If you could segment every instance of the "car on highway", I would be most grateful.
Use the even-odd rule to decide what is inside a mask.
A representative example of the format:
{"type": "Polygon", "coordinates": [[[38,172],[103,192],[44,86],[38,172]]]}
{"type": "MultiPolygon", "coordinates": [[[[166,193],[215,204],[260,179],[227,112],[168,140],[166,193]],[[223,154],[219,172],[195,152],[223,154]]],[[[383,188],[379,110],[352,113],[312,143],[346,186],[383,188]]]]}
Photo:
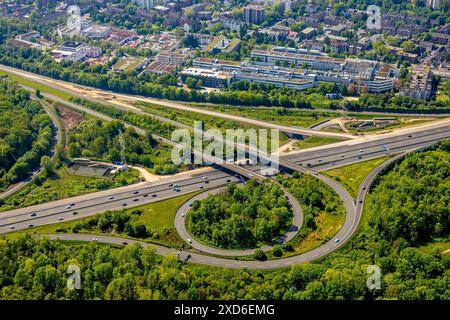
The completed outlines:
{"type": "Polygon", "coordinates": [[[114,198],[115,197],[112,196],[108,197],[108,200],[113,200],[114,198]]]}
{"type": "Polygon", "coordinates": [[[189,203],[189,207],[192,207],[193,203],[189,203]]]}
{"type": "Polygon", "coordinates": [[[127,206],[128,204],[127,203],[123,203],[122,206],[127,206]]]}
{"type": "Polygon", "coordinates": [[[135,195],[140,193],[138,192],[140,191],[134,191],[133,194],[135,194],[135,195]]]}
{"type": "Polygon", "coordinates": [[[227,183],[231,182],[231,179],[227,179],[226,182],[229,182],[227,183]]]}
{"type": "Polygon", "coordinates": [[[335,240],[335,243],[339,243],[340,241],[339,237],[338,239],[337,237],[335,240]]]}
{"type": "Polygon", "coordinates": [[[30,214],[31,217],[35,217],[37,214],[34,212],[30,214]]]}
{"type": "Polygon", "coordinates": [[[153,198],[158,196],[156,195],[158,194],[153,194],[152,196],[153,198]]]}
{"type": "Polygon", "coordinates": [[[94,238],[96,237],[92,238],[92,241],[98,241],[98,238],[94,238]]]}
{"type": "Polygon", "coordinates": [[[191,244],[192,244],[192,240],[189,238],[187,238],[187,242],[191,244]]]}
{"type": "Polygon", "coordinates": [[[13,230],[16,228],[14,226],[9,226],[11,227],[8,229],[13,230]]]}
{"type": "Polygon", "coordinates": [[[78,212],[74,211],[76,212],[71,213],[74,215],[78,215],[78,212]]]}
{"type": "Polygon", "coordinates": [[[136,198],[132,200],[135,202],[140,201],[138,200],[140,199],[136,198]]]}
{"type": "Polygon", "coordinates": [[[144,198],[148,197],[148,194],[144,194],[143,196],[144,198]]]}
{"type": "Polygon", "coordinates": [[[365,151],[362,149],[359,150],[360,154],[361,153],[365,151]]]}
{"type": "Polygon", "coordinates": [[[63,217],[59,217],[58,220],[59,221],[63,221],[65,219],[63,217]]]}
{"type": "Polygon", "coordinates": [[[170,185],[169,183],[169,187],[173,187],[174,185],[172,182],[170,185]]]}
{"type": "Polygon", "coordinates": [[[185,213],[181,213],[183,214],[180,216],[185,217],[185,213]]]}
{"type": "Polygon", "coordinates": [[[66,206],[65,209],[71,209],[71,205],[70,204],[66,206]]]}
{"type": "Polygon", "coordinates": [[[128,245],[128,242],[124,242],[126,241],[122,242],[122,245],[128,245]]]}
{"type": "Polygon", "coordinates": [[[203,189],[205,187],[203,186],[199,186],[199,189],[203,189]]]}
{"type": "Polygon", "coordinates": [[[172,190],[176,192],[180,192],[181,190],[182,189],[178,187],[174,187],[172,190]]]}
{"type": "Polygon", "coordinates": [[[210,182],[209,181],[205,181],[205,184],[209,184],[210,182]]]}
{"type": "Polygon", "coordinates": [[[207,176],[203,176],[202,179],[205,180],[209,178],[207,176]]]}
{"type": "Polygon", "coordinates": [[[34,226],[33,224],[29,224],[28,227],[30,228],[34,226]]]}

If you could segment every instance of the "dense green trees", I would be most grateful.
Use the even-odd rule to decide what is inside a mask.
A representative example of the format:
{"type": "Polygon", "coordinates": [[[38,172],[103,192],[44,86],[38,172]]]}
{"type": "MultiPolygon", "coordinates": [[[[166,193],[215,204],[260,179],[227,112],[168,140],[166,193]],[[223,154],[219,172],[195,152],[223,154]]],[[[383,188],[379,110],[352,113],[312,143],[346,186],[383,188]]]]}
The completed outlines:
{"type": "Polygon", "coordinates": [[[259,242],[268,242],[281,235],[287,230],[292,221],[292,213],[289,202],[284,196],[284,192],[279,186],[269,183],[258,184],[256,180],[249,180],[246,185],[241,187],[233,183],[228,186],[226,192],[216,195],[212,195],[201,201],[194,201],[192,208],[190,229],[194,236],[212,245],[227,248],[253,247],[259,242]]]}
{"type": "Polygon", "coordinates": [[[147,167],[157,174],[167,174],[177,172],[180,168],[170,161],[170,150],[167,146],[153,139],[150,132],[155,130],[161,131],[167,135],[170,125],[161,124],[147,116],[134,114],[130,112],[125,112],[111,107],[90,103],[86,101],[77,100],[77,102],[85,105],[92,109],[101,111],[114,117],[137,125],[150,131],[145,136],[138,134],[132,127],[125,128],[124,124],[117,121],[111,122],[107,122],[99,120],[90,120],[82,122],[80,126],[72,131],[69,136],[68,143],[68,153],[72,158],[83,157],[112,162],[121,161],[122,146],[120,144],[119,138],[121,133],[124,143],[124,155],[128,163],[133,164],[139,164],[147,167]]]}
{"type": "Polygon", "coordinates": [[[389,174],[381,178],[370,200],[368,210],[375,214],[370,215],[369,225],[377,236],[390,241],[405,240],[411,245],[417,245],[424,242],[429,241],[433,238],[448,235],[450,228],[450,142],[446,141],[436,150],[423,153],[418,153],[408,156],[401,164],[394,167],[389,174]]]}
{"type": "Polygon", "coordinates": [[[38,103],[30,99],[30,95],[25,90],[21,89],[14,83],[10,82],[5,79],[0,79],[0,190],[17,181],[24,178],[33,170],[39,167],[42,156],[50,152],[51,145],[53,137],[53,128],[51,120],[38,103]]]}
{"type": "Polygon", "coordinates": [[[152,231],[147,228],[143,222],[139,221],[139,216],[143,213],[138,209],[128,212],[124,210],[120,211],[110,212],[108,211],[101,215],[93,217],[75,225],[73,232],[77,232],[80,230],[96,230],[103,232],[124,233],[131,237],[140,238],[146,238],[152,236],[152,231]]]}

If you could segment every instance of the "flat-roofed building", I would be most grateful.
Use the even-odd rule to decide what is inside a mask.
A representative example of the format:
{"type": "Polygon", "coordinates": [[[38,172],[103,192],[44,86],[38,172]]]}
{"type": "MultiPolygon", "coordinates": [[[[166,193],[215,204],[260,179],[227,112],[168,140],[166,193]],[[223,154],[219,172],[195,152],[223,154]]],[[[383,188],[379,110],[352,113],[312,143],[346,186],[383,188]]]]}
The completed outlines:
{"type": "Polygon", "coordinates": [[[202,81],[202,85],[207,87],[220,88],[228,87],[232,81],[233,75],[231,72],[223,71],[217,71],[199,68],[187,68],[181,72],[181,77],[184,82],[188,78],[200,79],[202,81]]]}
{"type": "Polygon", "coordinates": [[[159,75],[171,73],[175,71],[177,67],[176,65],[169,63],[158,61],[154,61],[145,69],[145,73],[151,73],[159,75]]]}
{"type": "Polygon", "coordinates": [[[108,26],[105,26],[96,24],[92,24],[91,26],[83,30],[82,29],[82,34],[87,37],[89,38],[96,39],[106,39],[112,32],[112,28],[108,26]]]}
{"type": "Polygon", "coordinates": [[[208,58],[200,57],[202,58],[197,58],[193,60],[193,67],[197,68],[212,69],[228,71],[237,71],[241,69],[241,63],[239,62],[228,60],[224,60],[208,58]]]}

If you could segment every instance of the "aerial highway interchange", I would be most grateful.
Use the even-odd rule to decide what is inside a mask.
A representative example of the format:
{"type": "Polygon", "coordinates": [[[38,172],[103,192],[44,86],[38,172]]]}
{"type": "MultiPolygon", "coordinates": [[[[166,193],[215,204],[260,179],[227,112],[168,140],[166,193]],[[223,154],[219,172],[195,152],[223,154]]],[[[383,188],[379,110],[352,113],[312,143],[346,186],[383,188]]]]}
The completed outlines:
{"type": "MultiPolygon", "coordinates": [[[[336,235],[326,243],[317,248],[302,254],[280,259],[264,261],[248,261],[234,260],[229,257],[249,255],[255,250],[244,250],[240,252],[224,252],[220,250],[214,250],[188,238],[183,222],[192,200],[185,203],[178,211],[174,222],[182,238],[194,248],[205,253],[182,252],[161,246],[156,246],[157,252],[163,254],[178,254],[180,258],[198,263],[230,267],[267,268],[283,267],[317,259],[337,249],[349,240],[358,226],[364,205],[365,196],[377,175],[385,168],[408,152],[428,146],[450,137],[450,120],[439,121],[421,126],[397,130],[393,132],[365,137],[339,133],[331,133],[280,126],[265,122],[213,112],[186,107],[190,111],[253,124],[269,128],[275,128],[289,133],[346,138],[346,141],[305,150],[280,157],[280,169],[285,172],[297,171],[315,176],[335,190],[343,201],[346,213],[345,223],[336,235]],[[320,171],[380,157],[396,155],[371,172],[360,187],[357,199],[353,199],[343,187],[333,180],[319,173],[320,171]],[[228,256],[228,258],[217,257],[212,255],[228,256]]],[[[222,163],[202,173],[188,174],[166,179],[156,183],[141,183],[125,187],[94,193],[4,212],[0,216],[0,233],[6,233],[38,226],[73,220],[110,210],[117,210],[134,207],[198,191],[205,191],[195,197],[202,198],[209,192],[214,192],[232,182],[243,182],[249,178],[265,179],[259,173],[261,166],[245,164],[241,165],[222,163]]],[[[75,234],[48,235],[51,239],[95,241],[121,245],[133,243],[138,241],[112,237],[75,234]]],[[[1,67],[9,72],[15,72],[34,81],[40,81],[46,85],[73,95],[80,95],[64,86],[59,86],[56,80],[50,80],[11,68],[1,67]]],[[[109,121],[115,119],[45,92],[44,96],[109,121]]],[[[293,223],[301,226],[302,217],[301,208],[296,208],[293,223]]],[[[172,141],[154,134],[154,138],[174,146],[172,141]]],[[[175,103],[167,102],[167,107],[180,108],[185,107],[175,103]]],[[[295,206],[293,197],[288,194],[291,204],[295,206]]],[[[296,232],[292,232],[285,240],[291,239],[296,232]]],[[[172,121],[172,123],[181,127],[189,127],[172,121]]],[[[127,110],[140,113],[146,113],[141,110],[127,110]]],[[[142,129],[134,127],[140,133],[145,133],[142,129]]],[[[139,242],[146,247],[147,243],[139,242]]]]}

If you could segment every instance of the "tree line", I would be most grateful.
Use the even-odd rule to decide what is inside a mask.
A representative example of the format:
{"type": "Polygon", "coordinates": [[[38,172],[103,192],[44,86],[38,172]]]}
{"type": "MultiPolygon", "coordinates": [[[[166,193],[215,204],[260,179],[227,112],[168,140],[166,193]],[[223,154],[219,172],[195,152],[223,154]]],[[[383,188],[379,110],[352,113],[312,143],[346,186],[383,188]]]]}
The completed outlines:
{"type": "Polygon", "coordinates": [[[50,118],[45,112],[38,102],[32,101],[29,93],[22,89],[15,83],[11,82],[6,79],[0,79],[0,190],[5,188],[9,185],[23,179],[35,169],[39,167],[42,157],[50,152],[53,138],[54,129],[50,118]]]}

